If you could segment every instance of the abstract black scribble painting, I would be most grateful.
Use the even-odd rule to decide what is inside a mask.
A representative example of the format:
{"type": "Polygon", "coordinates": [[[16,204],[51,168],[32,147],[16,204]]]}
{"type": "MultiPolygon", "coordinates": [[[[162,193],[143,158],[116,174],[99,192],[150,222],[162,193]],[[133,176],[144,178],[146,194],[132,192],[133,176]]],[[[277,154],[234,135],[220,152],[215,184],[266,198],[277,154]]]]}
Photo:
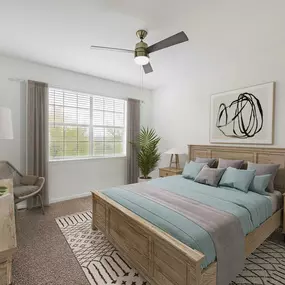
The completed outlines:
{"type": "Polygon", "coordinates": [[[211,96],[211,115],[210,142],[215,143],[240,143],[244,144],[248,143],[255,144],[273,144],[273,115],[274,93],[274,82],[273,82],[236,90],[217,94],[211,96]]]}
{"type": "Polygon", "coordinates": [[[252,94],[246,92],[238,95],[238,98],[230,103],[227,107],[225,103],[221,103],[217,114],[217,118],[216,127],[222,132],[224,136],[242,139],[245,139],[253,137],[262,130],[263,124],[263,110],[260,102],[258,98],[252,94]],[[231,125],[230,129],[224,127],[231,125]],[[233,112],[229,112],[231,108],[233,108],[233,112]]]}

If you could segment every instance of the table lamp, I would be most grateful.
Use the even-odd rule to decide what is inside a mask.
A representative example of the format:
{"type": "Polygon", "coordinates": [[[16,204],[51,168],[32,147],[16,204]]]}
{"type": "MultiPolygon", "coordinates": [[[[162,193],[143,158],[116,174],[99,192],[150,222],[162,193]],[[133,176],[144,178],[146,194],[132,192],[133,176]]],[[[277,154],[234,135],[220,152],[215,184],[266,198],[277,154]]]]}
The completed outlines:
{"type": "Polygon", "coordinates": [[[0,108],[0,139],[13,139],[13,131],[12,124],[11,111],[9,108],[1,107],[0,108]]]}
{"type": "Polygon", "coordinates": [[[186,153],[181,150],[177,148],[172,148],[165,152],[165,154],[171,154],[170,162],[169,167],[171,168],[174,163],[176,169],[180,168],[179,159],[179,154],[183,154],[186,153]],[[175,160],[172,159],[175,157],[175,160]]]}

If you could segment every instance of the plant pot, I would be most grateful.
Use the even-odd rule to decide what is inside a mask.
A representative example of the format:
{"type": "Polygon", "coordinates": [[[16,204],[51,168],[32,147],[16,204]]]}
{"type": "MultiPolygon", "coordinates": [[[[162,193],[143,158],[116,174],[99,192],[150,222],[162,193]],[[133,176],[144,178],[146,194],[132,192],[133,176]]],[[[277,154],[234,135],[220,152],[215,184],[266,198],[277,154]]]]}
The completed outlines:
{"type": "Polygon", "coordinates": [[[149,177],[147,178],[139,177],[138,177],[138,183],[147,182],[151,180],[153,178],[149,177]]]}

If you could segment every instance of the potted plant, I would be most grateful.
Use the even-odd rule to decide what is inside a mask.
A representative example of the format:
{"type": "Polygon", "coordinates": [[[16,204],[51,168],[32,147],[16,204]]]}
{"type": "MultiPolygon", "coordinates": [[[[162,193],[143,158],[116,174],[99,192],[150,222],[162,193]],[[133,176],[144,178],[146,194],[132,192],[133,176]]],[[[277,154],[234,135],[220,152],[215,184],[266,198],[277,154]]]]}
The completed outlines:
{"type": "Polygon", "coordinates": [[[138,182],[146,181],[152,179],[149,175],[158,165],[161,155],[158,150],[158,145],[161,139],[156,133],[154,129],[150,128],[152,129],[142,127],[139,134],[137,142],[132,142],[133,146],[137,148],[138,167],[139,167],[141,175],[138,179],[138,182]]]}

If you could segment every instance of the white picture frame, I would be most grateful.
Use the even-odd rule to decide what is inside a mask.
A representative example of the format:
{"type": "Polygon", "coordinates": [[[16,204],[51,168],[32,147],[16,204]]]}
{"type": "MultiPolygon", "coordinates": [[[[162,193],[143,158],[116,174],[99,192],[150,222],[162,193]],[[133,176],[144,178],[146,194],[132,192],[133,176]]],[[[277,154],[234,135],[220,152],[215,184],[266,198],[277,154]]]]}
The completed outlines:
{"type": "Polygon", "coordinates": [[[250,144],[273,144],[274,132],[274,108],[275,86],[275,82],[271,82],[262,84],[225,92],[214,94],[211,96],[210,127],[210,143],[250,144]]]}

